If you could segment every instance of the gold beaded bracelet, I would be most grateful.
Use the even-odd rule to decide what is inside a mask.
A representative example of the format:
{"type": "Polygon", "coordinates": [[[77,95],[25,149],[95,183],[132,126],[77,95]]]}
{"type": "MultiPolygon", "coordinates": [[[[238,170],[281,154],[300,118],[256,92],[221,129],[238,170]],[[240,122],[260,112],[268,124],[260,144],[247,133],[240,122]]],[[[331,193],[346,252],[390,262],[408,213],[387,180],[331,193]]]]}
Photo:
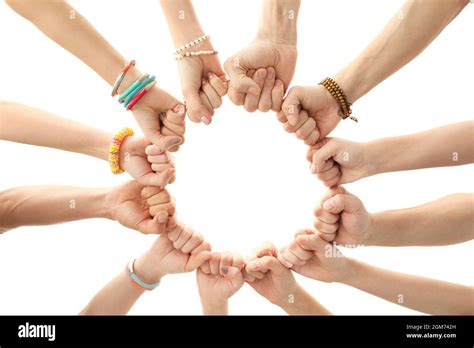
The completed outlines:
{"type": "Polygon", "coordinates": [[[352,112],[351,107],[352,104],[349,102],[343,90],[339,86],[333,79],[328,77],[321,81],[319,84],[325,87],[328,92],[335,98],[340,107],[339,114],[343,120],[344,119],[348,118],[356,122],[358,122],[357,118],[351,115],[352,112]]]}
{"type": "Polygon", "coordinates": [[[113,174],[120,174],[125,171],[120,167],[120,161],[119,157],[120,153],[120,148],[124,140],[128,136],[132,136],[135,134],[131,128],[124,128],[118,132],[114,137],[112,141],[109,146],[109,162],[110,168],[113,174]]]}

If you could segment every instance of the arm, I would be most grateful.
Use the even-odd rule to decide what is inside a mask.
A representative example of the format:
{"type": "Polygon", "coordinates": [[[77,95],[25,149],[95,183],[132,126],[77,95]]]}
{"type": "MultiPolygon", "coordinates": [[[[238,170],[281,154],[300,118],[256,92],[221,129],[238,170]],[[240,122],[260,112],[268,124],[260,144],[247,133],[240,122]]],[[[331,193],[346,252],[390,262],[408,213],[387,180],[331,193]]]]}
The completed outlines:
{"type": "MultiPolygon", "coordinates": [[[[91,68],[111,86],[124,67],[128,63],[96,30],[79,12],[65,1],[8,0],[7,1],[10,7],[33,24],[52,40],[77,57],[91,68]]],[[[177,151],[179,144],[183,141],[182,137],[184,133],[184,116],[178,119],[167,113],[171,110],[177,112],[178,108],[182,107],[176,99],[155,85],[140,101],[133,109],[134,116],[148,139],[163,150],[177,151]],[[166,112],[167,124],[162,125],[159,120],[158,115],[166,112]],[[161,127],[168,130],[166,137],[161,132],[161,127]]],[[[141,72],[133,66],[127,73],[117,92],[121,93],[141,76],[141,72]]]]}
{"type": "Polygon", "coordinates": [[[349,276],[340,282],[384,299],[390,302],[418,311],[435,315],[474,315],[474,287],[412,275],[386,270],[357,261],[352,259],[348,259],[349,276]]]}
{"type": "Polygon", "coordinates": [[[330,241],[334,240],[339,244],[353,246],[363,245],[382,246],[427,246],[446,245],[465,242],[474,238],[474,194],[459,193],[450,195],[429,203],[412,208],[375,213],[368,213],[360,199],[341,186],[331,188],[320,200],[315,210],[315,221],[314,226],[323,239],[330,241]]]}
{"type": "Polygon", "coordinates": [[[114,220],[126,227],[148,234],[162,233],[174,220],[175,207],[168,192],[158,187],[145,187],[134,180],[111,189],[100,189],[54,186],[22,187],[0,192],[0,231],[27,225],[46,225],[91,218],[106,218],[114,220]]]}
{"type": "MultiPolygon", "coordinates": [[[[257,249],[254,255],[250,258],[245,267],[244,278],[255,291],[273,304],[279,307],[290,315],[330,315],[331,313],[300,286],[296,281],[292,272],[282,264],[277,258],[278,251],[274,245],[270,243],[264,243],[261,247],[257,249]]],[[[310,258],[313,254],[304,252],[299,255],[305,254],[310,258]]]]}
{"type": "MultiPolygon", "coordinates": [[[[80,153],[108,161],[109,151],[109,146],[114,136],[113,134],[72,121],[41,110],[19,104],[7,102],[0,102],[0,140],[4,140],[34,145],[54,148],[67,151],[80,153]]],[[[145,185],[153,185],[163,187],[168,183],[173,181],[174,173],[174,167],[168,155],[156,156],[146,156],[146,148],[150,143],[144,138],[130,136],[125,139],[120,148],[119,160],[120,166],[139,182],[145,185]]]]}
{"type": "Polygon", "coordinates": [[[409,62],[425,49],[458,14],[468,4],[468,0],[455,0],[451,1],[437,0],[428,0],[416,1],[408,0],[390,20],[376,38],[346,67],[335,76],[335,80],[345,92],[350,102],[354,102],[392,74],[409,62]]]}
{"type": "Polygon", "coordinates": [[[104,189],[81,188],[60,186],[35,186],[31,187],[21,187],[0,192],[0,227],[10,229],[27,225],[46,225],[91,218],[112,218],[106,199],[108,190],[104,189]]]}
{"type": "Polygon", "coordinates": [[[474,239],[474,193],[458,193],[412,208],[388,211],[371,214],[371,223],[368,235],[367,244],[381,246],[435,246],[461,243],[474,239]]]}
{"type": "Polygon", "coordinates": [[[312,164],[311,170],[327,187],[353,182],[362,178],[386,172],[409,170],[436,167],[462,165],[474,162],[474,121],[467,121],[436,128],[414,134],[384,138],[365,143],[359,143],[337,138],[325,138],[309,148],[307,158],[312,164]]]}
{"type": "MultiPolygon", "coordinates": [[[[208,260],[210,256],[210,245],[202,239],[201,235],[178,223],[169,233],[176,237],[175,243],[165,235],[159,237],[148,251],[135,261],[134,266],[134,271],[139,279],[149,284],[155,284],[163,277],[168,274],[172,274],[189,272],[194,270],[208,260]]],[[[145,290],[132,283],[127,273],[124,271],[118,275],[94,296],[90,303],[79,313],[85,315],[119,315],[126,314],[141,296],[145,290]]]]}

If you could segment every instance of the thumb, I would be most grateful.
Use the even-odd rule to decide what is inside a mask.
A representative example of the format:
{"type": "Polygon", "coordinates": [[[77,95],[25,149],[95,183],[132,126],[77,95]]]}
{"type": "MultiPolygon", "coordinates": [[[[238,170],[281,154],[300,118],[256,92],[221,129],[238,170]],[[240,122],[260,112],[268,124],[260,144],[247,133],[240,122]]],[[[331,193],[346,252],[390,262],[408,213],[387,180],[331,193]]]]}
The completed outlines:
{"type": "Polygon", "coordinates": [[[242,274],[242,272],[239,268],[232,266],[222,266],[220,272],[220,274],[224,276],[225,278],[232,279],[237,277],[238,275],[239,277],[239,273],[242,274]]]}
{"type": "Polygon", "coordinates": [[[253,261],[254,262],[255,262],[257,266],[257,270],[265,272],[266,271],[271,271],[277,273],[283,269],[284,267],[277,258],[276,258],[272,256],[265,256],[260,258],[253,261]]]}
{"type": "Polygon", "coordinates": [[[191,254],[187,263],[186,268],[186,272],[188,272],[192,271],[196,269],[202,265],[207,261],[209,260],[211,256],[211,252],[209,251],[203,251],[197,254],[191,254]]]}
{"type": "Polygon", "coordinates": [[[171,135],[169,135],[165,136],[158,131],[148,135],[144,134],[147,136],[148,140],[152,142],[158,149],[160,153],[163,153],[167,151],[177,145],[181,144],[182,140],[179,136],[171,135]]]}
{"type": "Polygon", "coordinates": [[[199,94],[199,89],[190,88],[186,88],[183,90],[183,94],[190,119],[194,122],[198,123],[202,122],[206,124],[209,124],[212,117],[212,114],[204,104],[199,94]]]}
{"type": "Polygon", "coordinates": [[[337,214],[343,211],[350,213],[357,213],[363,206],[361,201],[355,196],[348,194],[338,194],[326,200],[323,204],[323,208],[328,211],[334,214],[337,214]]]}
{"type": "Polygon", "coordinates": [[[259,96],[261,91],[257,83],[251,78],[246,75],[246,70],[241,65],[241,57],[235,56],[228,59],[224,64],[224,68],[229,77],[230,81],[230,85],[239,92],[243,93],[247,93],[252,95],[259,96]]]}
{"type": "Polygon", "coordinates": [[[327,161],[335,156],[339,152],[339,148],[337,140],[333,138],[325,138],[318,142],[315,146],[315,150],[313,154],[311,172],[312,170],[313,174],[321,172],[324,168],[327,161]]]}
{"type": "Polygon", "coordinates": [[[283,102],[282,107],[283,112],[287,118],[290,125],[294,126],[298,123],[298,119],[299,113],[301,106],[302,88],[297,86],[296,87],[292,87],[289,91],[287,96],[283,102]]]}
{"type": "Polygon", "coordinates": [[[324,240],[317,234],[312,234],[308,235],[300,235],[296,237],[296,240],[301,247],[302,248],[309,251],[321,252],[325,250],[325,248],[331,243],[329,243],[324,240]]]}

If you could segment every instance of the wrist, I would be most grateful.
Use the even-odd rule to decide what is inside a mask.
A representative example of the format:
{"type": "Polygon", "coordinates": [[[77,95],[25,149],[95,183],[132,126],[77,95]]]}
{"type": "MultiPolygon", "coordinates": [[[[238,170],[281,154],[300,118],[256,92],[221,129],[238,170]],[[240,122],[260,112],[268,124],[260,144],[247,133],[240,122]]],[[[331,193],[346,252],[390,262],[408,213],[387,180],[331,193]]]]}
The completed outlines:
{"type": "Polygon", "coordinates": [[[148,256],[148,253],[146,253],[135,260],[134,267],[134,271],[138,278],[144,282],[150,284],[154,284],[158,282],[165,274],[159,270],[155,269],[153,260],[148,256]]]}
{"type": "Polygon", "coordinates": [[[344,275],[339,278],[336,282],[350,286],[356,287],[356,282],[360,276],[360,272],[363,265],[361,262],[351,258],[346,258],[347,262],[346,263],[344,275]]]}
{"type": "Polygon", "coordinates": [[[205,299],[201,298],[201,302],[203,311],[203,314],[208,315],[227,315],[228,313],[228,300],[209,299],[205,299]]]}
{"type": "Polygon", "coordinates": [[[91,189],[90,195],[90,204],[87,205],[90,207],[94,213],[95,217],[104,218],[113,220],[113,209],[111,209],[108,198],[109,192],[110,194],[110,189],[91,189]]]}
{"type": "Polygon", "coordinates": [[[279,44],[284,44],[297,46],[297,21],[300,4],[300,0],[264,0],[262,14],[257,35],[257,39],[261,39],[279,44]]]}
{"type": "Polygon", "coordinates": [[[272,301],[272,305],[273,304],[279,307],[288,313],[294,310],[302,305],[303,301],[307,294],[303,288],[299,284],[295,284],[295,286],[286,296],[281,298],[276,301],[272,301]]]}

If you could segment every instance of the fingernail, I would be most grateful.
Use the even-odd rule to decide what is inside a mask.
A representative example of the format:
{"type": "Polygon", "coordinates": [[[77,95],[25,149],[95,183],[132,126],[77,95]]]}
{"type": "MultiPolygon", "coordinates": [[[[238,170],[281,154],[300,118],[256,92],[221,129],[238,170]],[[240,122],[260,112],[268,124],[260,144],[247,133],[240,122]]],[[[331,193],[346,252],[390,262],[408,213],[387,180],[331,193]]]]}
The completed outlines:
{"type": "Polygon", "coordinates": [[[270,79],[269,80],[274,78],[275,74],[275,73],[274,69],[269,69],[268,68],[267,73],[266,79],[270,79]]]}
{"type": "Polygon", "coordinates": [[[159,213],[158,220],[158,222],[162,223],[166,222],[167,218],[167,214],[163,212],[161,213],[159,213]]]}
{"type": "Polygon", "coordinates": [[[221,273],[223,274],[227,274],[229,270],[227,266],[223,266],[222,268],[221,266],[221,273]]]}
{"type": "Polygon", "coordinates": [[[260,89],[256,87],[251,87],[248,91],[248,93],[256,96],[260,94],[260,89]]]}
{"type": "Polygon", "coordinates": [[[181,143],[181,139],[179,138],[174,138],[171,142],[172,145],[177,145],[181,143]]]}
{"type": "Polygon", "coordinates": [[[202,79],[202,85],[205,85],[207,82],[205,79],[202,79]]]}
{"type": "Polygon", "coordinates": [[[211,72],[209,72],[208,75],[209,80],[215,77],[216,75],[211,72]]]}
{"type": "Polygon", "coordinates": [[[210,118],[209,120],[206,116],[202,116],[201,119],[201,120],[204,124],[209,125],[211,123],[210,118]]]}
{"type": "Polygon", "coordinates": [[[301,236],[300,239],[301,242],[304,243],[308,243],[309,241],[309,237],[307,236],[301,236]]]}
{"type": "Polygon", "coordinates": [[[327,210],[331,210],[335,207],[334,206],[331,200],[328,200],[323,203],[323,208],[327,210]]]}
{"type": "Polygon", "coordinates": [[[289,262],[286,260],[285,261],[286,267],[289,268],[293,267],[293,264],[289,262]]]}
{"type": "Polygon", "coordinates": [[[185,110],[185,108],[183,104],[180,104],[176,106],[173,111],[176,113],[180,113],[180,114],[184,112],[185,110]]]}
{"type": "Polygon", "coordinates": [[[316,174],[317,170],[317,168],[315,164],[312,164],[311,167],[311,173],[316,174]]]}

